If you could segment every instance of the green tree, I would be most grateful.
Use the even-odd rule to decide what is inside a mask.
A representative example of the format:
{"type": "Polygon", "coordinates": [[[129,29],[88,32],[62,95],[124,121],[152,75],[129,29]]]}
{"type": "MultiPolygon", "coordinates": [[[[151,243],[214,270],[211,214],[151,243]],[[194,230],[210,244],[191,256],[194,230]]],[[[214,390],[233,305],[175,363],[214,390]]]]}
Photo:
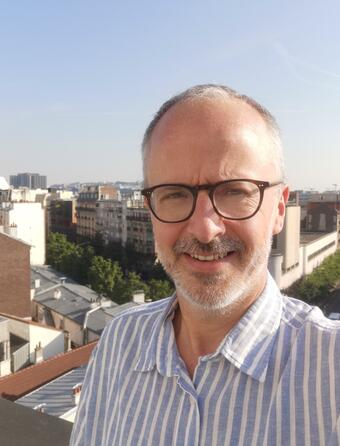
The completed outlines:
{"type": "Polygon", "coordinates": [[[149,290],[148,291],[147,298],[153,301],[159,300],[168,296],[172,295],[174,291],[174,288],[172,284],[167,280],[163,280],[151,279],[148,283],[149,290]]]}
{"type": "Polygon", "coordinates": [[[99,294],[109,297],[112,297],[114,287],[116,282],[120,281],[123,275],[120,267],[118,263],[114,263],[109,260],[104,258],[100,256],[94,256],[92,260],[91,266],[88,272],[88,278],[90,286],[99,294]]]}
{"type": "Polygon", "coordinates": [[[331,291],[340,279],[340,251],[338,251],[325,259],[319,267],[315,269],[312,273],[300,280],[287,290],[287,294],[290,294],[296,296],[302,300],[312,304],[315,304],[324,307],[326,304],[331,291]]]}
{"type": "Polygon", "coordinates": [[[125,278],[123,277],[117,281],[112,294],[114,301],[119,304],[130,302],[132,299],[134,292],[138,290],[143,290],[146,296],[149,291],[147,284],[143,282],[139,274],[133,272],[129,272],[125,278]]]}

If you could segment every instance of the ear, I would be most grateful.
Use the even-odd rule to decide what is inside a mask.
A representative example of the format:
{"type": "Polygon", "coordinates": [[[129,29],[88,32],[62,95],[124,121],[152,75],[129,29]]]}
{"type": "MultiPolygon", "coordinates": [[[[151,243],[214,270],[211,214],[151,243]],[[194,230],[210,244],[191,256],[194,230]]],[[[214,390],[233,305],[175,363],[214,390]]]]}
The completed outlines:
{"type": "Polygon", "coordinates": [[[276,215],[273,227],[272,235],[275,235],[281,232],[282,228],[283,228],[285,216],[286,204],[288,202],[289,194],[289,188],[286,184],[284,186],[280,193],[280,197],[278,202],[276,211],[276,215]]]}

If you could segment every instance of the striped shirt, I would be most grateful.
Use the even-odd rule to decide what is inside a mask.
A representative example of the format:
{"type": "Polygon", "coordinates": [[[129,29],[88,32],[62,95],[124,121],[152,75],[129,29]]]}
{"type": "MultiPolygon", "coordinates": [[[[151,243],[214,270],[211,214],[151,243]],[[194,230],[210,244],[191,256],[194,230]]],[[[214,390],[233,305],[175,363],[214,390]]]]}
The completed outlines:
{"type": "Polygon", "coordinates": [[[86,445],[106,446],[233,445],[261,446],[268,445],[325,445],[340,445],[340,323],[326,319],[319,309],[282,295],[269,275],[266,288],[259,298],[228,334],[215,352],[199,359],[193,378],[189,376],[177,350],[172,322],[177,300],[173,297],[130,310],[116,317],[105,330],[89,363],[77,416],[71,439],[71,446],[86,445]]]}

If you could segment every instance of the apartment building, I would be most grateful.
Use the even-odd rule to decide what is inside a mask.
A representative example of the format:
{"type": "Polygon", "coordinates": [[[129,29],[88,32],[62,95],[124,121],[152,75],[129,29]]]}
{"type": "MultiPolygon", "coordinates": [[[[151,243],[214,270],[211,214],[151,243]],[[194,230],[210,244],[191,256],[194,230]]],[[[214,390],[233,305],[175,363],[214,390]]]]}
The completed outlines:
{"type": "Polygon", "coordinates": [[[11,175],[10,178],[10,185],[11,185],[16,188],[22,187],[26,187],[30,189],[45,189],[47,186],[47,177],[39,174],[37,173],[19,173],[16,175],[11,175]]]}
{"type": "Polygon", "coordinates": [[[114,186],[108,185],[90,185],[88,186],[84,186],[80,192],[77,201],[77,236],[79,239],[84,238],[88,238],[92,239],[95,237],[97,229],[96,218],[96,211],[98,200],[117,200],[118,196],[118,191],[114,186]]]}
{"type": "Polygon", "coordinates": [[[69,240],[76,240],[77,221],[76,200],[75,198],[72,199],[50,199],[47,210],[47,218],[48,222],[47,233],[54,232],[65,234],[69,240]]]}
{"type": "Polygon", "coordinates": [[[101,234],[102,237],[105,244],[112,242],[120,243],[125,246],[127,238],[127,226],[126,221],[127,205],[126,201],[114,200],[98,200],[96,204],[96,231],[101,234]]]}
{"type": "Polygon", "coordinates": [[[150,214],[148,209],[144,205],[143,201],[134,201],[131,207],[127,207],[126,216],[126,226],[127,236],[126,241],[133,246],[136,252],[153,255],[155,252],[155,247],[150,214]]]}
{"type": "Polygon", "coordinates": [[[2,231],[15,237],[23,241],[31,246],[30,257],[30,261],[31,265],[41,265],[45,263],[46,248],[45,247],[45,212],[40,203],[26,202],[2,202],[0,205],[0,227],[2,227],[2,231]]]}

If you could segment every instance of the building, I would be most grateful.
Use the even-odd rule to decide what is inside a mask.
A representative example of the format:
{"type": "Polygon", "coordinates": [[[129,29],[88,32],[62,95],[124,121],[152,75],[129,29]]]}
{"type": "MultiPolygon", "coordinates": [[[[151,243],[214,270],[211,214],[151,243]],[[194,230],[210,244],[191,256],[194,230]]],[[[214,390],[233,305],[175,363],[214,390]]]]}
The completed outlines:
{"type": "Polygon", "coordinates": [[[143,200],[138,202],[134,202],[134,207],[127,207],[126,218],[127,236],[126,241],[133,246],[134,250],[142,254],[147,254],[151,255],[155,254],[155,250],[153,234],[150,213],[148,209],[144,207],[143,200]]]}
{"type": "Polygon", "coordinates": [[[4,177],[0,177],[0,202],[6,201],[4,202],[10,201],[11,190],[10,187],[4,177]]]}
{"type": "Polygon", "coordinates": [[[334,253],[337,248],[338,242],[338,231],[326,232],[300,232],[300,207],[293,202],[287,204],[285,221],[283,229],[280,234],[274,236],[271,253],[269,258],[268,269],[274,278],[280,289],[284,289],[288,287],[305,275],[310,274],[316,267],[320,265],[325,258],[334,253]]]}
{"type": "Polygon", "coordinates": [[[67,337],[65,337],[63,331],[10,315],[2,313],[0,315],[0,377],[10,373],[14,373],[30,365],[44,361],[60,353],[62,353],[69,348],[67,337]]]}
{"type": "Polygon", "coordinates": [[[80,192],[77,201],[77,237],[80,239],[84,238],[95,239],[97,229],[96,222],[96,211],[98,200],[116,200],[118,197],[118,191],[114,186],[108,185],[91,185],[87,186],[84,186],[80,192]]]}
{"type": "Polygon", "coordinates": [[[31,246],[30,257],[30,261],[31,265],[41,265],[45,263],[45,213],[40,203],[24,202],[4,202],[0,204],[0,226],[4,232],[13,236],[25,242],[31,246]]]}
{"type": "Polygon", "coordinates": [[[34,390],[46,384],[72,370],[87,364],[96,342],[93,342],[81,347],[62,353],[50,358],[49,360],[40,362],[10,375],[0,378],[0,396],[9,400],[14,401],[28,394],[34,390]]]}
{"type": "Polygon", "coordinates": [[[126,221],[127,206],[125,201],[113,200],[98,200],[96,204],[96,229],[97,233],[101,234],[104,243],[115,242],[119,243],[123,246],[125,246],[127,238],[127,219],[126,221]]]}
{"type": "Polygon", "coordinates": [[[47,234],[51,232],[55,232],[65,234],[71,242],[76,239],[76,226],[77,222],[76,213],[76,199],[55,199],[50,201],[47,210],[47,219],[48,223],[47,234]]]}
{"type": "Polygon", "coordinates": [[[316,232],[327,233],[335,231],[338,233],[338,239],[340,242],[340,201],[336,200],[330,201],[321,201],[315,201],[309,202],[307,206],[306,219],[306,230],[312,232],[316,232]]]}
{"type": "Polygon", "coordinates": [[[20,317],[31,318],[30,283],[30,245],[8,234],[0,232],[0,312],[6,313],[20,317]]]}
{"type": "Polygon", "coordinates": [[[86,370],[86,365],[83,365],[68,372],[20,398],[15,401],[18,404],[68,421],[74,422],[82,386],[86,370]]]}
{"type": "Polygon", "coordinates": [[[89,288],[81,285],[63,276],[48,266],[32,267],[31,276],[32,316],[35,321],[66,331],[68,334],[72,347],[77,347],[99,339],[100,336],[107,323],[113,318],[113,316],[126,309],[137,304],[137,302],[133,302],[123,305],[119,305],[109,299],[101,298],[96,292],[89,288]]]}
{"type": "Polygon", "coordinates": [[[8,326],[8,320],[0,315],[0,377],[7,375],[11,373],[11,364],[10,343],[10,336],[8,326]]]}
{"type": "Polygon", "coordinates": [[[10,185],[11,185],[16,188],[22,187],[26,187],[30,189],[46,189],[47,185],[47,177],[45,176],[40,175],[36,173],[19,173],[16,175],[11,175],[10,178],[10,185]]]}

